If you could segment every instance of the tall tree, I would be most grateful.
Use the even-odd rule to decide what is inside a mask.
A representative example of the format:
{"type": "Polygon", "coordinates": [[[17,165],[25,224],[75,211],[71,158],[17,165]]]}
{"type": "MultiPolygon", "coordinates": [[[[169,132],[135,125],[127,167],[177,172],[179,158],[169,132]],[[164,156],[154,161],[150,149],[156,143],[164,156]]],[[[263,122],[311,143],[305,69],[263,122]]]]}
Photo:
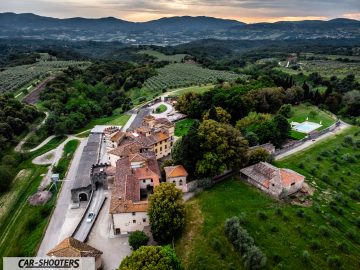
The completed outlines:
{"type": "Polygon", "coordinates": [[[154,192],[149,199],[149,207],[148,211],[150,222],[151,230],[154,238],[157,242],[162,243],[170,243],[181,231],[184,225],[185,220],[184,216],[185,212],[182,196],[182,192],[176,188],[174,184],[166,183],[161,183],[160,186],[155,187],[154,192]]]}

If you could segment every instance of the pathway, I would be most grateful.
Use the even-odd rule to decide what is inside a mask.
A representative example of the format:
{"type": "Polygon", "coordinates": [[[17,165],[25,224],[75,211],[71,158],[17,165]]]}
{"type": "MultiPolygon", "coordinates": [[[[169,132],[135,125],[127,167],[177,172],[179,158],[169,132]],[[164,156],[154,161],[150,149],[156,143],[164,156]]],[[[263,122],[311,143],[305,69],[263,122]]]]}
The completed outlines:
{"type": "Polygon", "coordinates": [[[317,143],[318,142],[323,140],[336,134],[338,134],[342,132],[345,129],[349,127],[350,127],[350,125],[342,121],[340,121],[340,124],[334,131],[328,132],[324,134],[313,140],[310,140],[306,141],[302,144],[294,148],[288,150],[288,151],[278,155],[273,159],[278,160],[303,150],[317,143]]]}

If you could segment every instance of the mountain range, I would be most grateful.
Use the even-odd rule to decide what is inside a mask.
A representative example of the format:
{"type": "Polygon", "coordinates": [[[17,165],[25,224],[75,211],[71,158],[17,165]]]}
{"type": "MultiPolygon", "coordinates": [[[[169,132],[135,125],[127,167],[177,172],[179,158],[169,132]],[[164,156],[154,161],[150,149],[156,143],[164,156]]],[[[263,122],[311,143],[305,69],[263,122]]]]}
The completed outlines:
{"type": "Polygon", "coordinates": [[[124,43],[137,44],[174,45],[205,38],[259,40],[264,39],[276,40],[293,39],[307,39],[330,38],[347,39],[360,37],[360,21],[348,19],[335,19],[328,21],[313,20],[308,21],[265,23],[246,24],[238,21],[201,16],[197,17],[186,16],[165,18],[141,23],[131,22],[111,17],[95,19],[80,18],[80,17],[64,19],[40,16],[30,13],[17,14],[9,13],[0,13],[0,38],[26,38],[41,39],[74,40],[119,41],[124,43]]]}

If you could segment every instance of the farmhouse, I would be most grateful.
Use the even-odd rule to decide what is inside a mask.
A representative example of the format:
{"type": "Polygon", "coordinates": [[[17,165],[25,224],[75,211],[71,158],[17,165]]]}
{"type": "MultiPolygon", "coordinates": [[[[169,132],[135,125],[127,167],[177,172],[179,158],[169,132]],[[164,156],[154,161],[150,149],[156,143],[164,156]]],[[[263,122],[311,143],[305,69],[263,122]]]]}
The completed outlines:
{"type": "Polygon", "coordinates": [[[184,167],[181,165],[175,165],[177,166],[172,166],[164,167],[166,178],[166,182],[170,183],[174,183],[176,187],[184,192],[186,192],[188,191],[187,186],[187,178],[188,174],[184,167]]]}
{"type": "Polygon", "coordinates": [[[257,145],[249,148],[249,150],[250,152],[257,149],[262,148],[264,149],[271,155],[275,153],[275,149],[276,150],[274,145],[270,143],[266,143],[266,144],[257,145]]]}
{"type": "Polygon", "coordinates": [[[61,242],[46,254],[51,257],[94,257],[95,261],[96,269],[101,269],[102,265],[102,261],[101,256],[103,252],[98,250],[95,248],[72,237],[68,237],[61,242]]]}
{"type": "Polygon", "coordinates": [[[148,205],[148,197],[153,191],[153,187],[160,185],[160,171],[155,154],[152,150],[135,153],[132,153],[136,151],[130,150],[128,156],[124,156],[116,161],[116,172],[112,191],[110,204],[111,226],[114,234],[125,234],[137,230],[143,230],[145,226],[149,226],[149,221],[147,213],[148,205]]]}
{"type": "Polygon", "coordinates": [[[285,195],[289,195],[296,192],[301,189],[304,183],[305,177],[292,170],[283,168],[278,168],[266,162],[261,162],[254,165],[245,168],[240,171],[241,178],[265,192],[273,196],[278,197],[282,194],[285,195]]]}

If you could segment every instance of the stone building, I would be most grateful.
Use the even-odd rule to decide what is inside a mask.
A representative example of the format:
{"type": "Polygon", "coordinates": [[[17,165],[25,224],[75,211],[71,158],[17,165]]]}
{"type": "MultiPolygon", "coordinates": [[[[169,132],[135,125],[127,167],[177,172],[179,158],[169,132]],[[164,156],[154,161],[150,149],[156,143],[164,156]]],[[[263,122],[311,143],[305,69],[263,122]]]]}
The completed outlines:
{"type": "Polygon", "coordinates": [[[305,177],[302,175],[292,170],[284,168],[278,168],[266,162],[261,162],[254,165],[245,168],[240,170],[240,174],[242,179],[255,186],[261,190],[273,196],[278,197],[281,195],[289,195],[294,193],[301,189],[304,183],[305,177]]]}
{"type": "Polygon", "coordinates": [[[187,183],[187,178],[188,174],[184,167],[181,165],[175,165],[177,166],[172,166],[164,167],[166,178],[166,182],[175,184],[176,187],[184,192],[188,192],[187,183]]]}

